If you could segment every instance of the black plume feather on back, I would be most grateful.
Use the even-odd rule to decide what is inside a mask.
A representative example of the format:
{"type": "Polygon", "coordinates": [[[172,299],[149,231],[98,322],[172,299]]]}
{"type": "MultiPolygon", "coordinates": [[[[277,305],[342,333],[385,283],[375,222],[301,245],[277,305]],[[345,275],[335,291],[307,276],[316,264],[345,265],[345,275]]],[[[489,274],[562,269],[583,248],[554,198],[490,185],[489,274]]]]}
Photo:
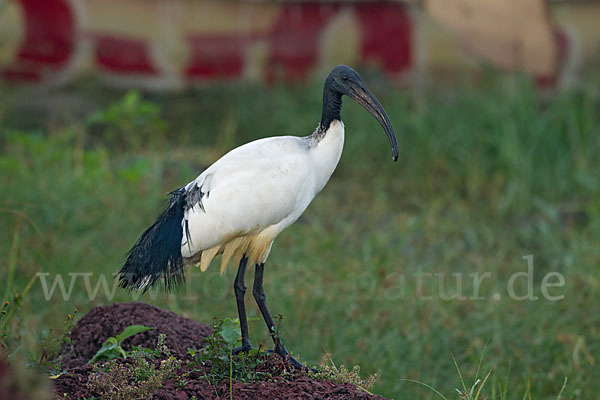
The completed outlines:
{"type": "Polygon", "coordinates": [[[181,253],[181,246],[183,234],[182,222],[184,217],[185,201],[185,189],[182,187],[170,193],[171,195],[169,204],[165,211],[158,217],[154,224],[145,231],[128,253],[127,258],[119,273],[120,287],[146,291],[162,276],[165,289],[168,291],[182,285],[185,281],[183,261],[181,253]]]}

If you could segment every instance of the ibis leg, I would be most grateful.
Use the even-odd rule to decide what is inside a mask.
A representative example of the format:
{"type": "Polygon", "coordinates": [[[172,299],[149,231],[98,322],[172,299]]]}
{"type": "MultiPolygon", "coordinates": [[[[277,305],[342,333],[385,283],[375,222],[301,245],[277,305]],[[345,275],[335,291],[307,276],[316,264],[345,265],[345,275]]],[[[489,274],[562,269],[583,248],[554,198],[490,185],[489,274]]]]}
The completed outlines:
{"type": "Polygon", "coordinates": [[[301,363],[291,356],[282,343],[279,334],[276,330],[275,323],[266,303],[266,295],[263,286],[263,281],[264,263],[256,265],[255,277],[253,287],[253,295],[264,319],[275,346],[273,351],[289,362],[293,367],[300,369],[307,369],[301,363]]]}
{"type": "Polygon", "coordinates": [[[244,255],[240,261],[234,283],[234,289],[237,305],[240,324],[242,341],[242,345],[234,349],[232,353],[236,354],[242,352],[248,351],[252,349],[250,342],[248,328],[244,298],[246,290],[245,281],[245,274],[247,266],[248,258],[244,255]]]}

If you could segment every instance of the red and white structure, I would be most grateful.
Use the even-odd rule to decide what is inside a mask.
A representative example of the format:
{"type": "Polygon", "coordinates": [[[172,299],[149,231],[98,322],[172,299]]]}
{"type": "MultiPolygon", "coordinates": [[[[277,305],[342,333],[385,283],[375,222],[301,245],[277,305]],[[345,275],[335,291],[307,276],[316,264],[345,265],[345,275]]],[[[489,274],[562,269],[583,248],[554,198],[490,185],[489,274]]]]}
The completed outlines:
{"type": "Polygon", "coordinates": [[[393,80],[415,82],[441,72],[477,68],[481,60],[506,69],[523,69],[536,77],[551,83],[567,74],[576,75],[577,68],[586,63],[597,61],[592,54],[600,48],[600,3],[550,4],[550,14],[543,0],[485,0],[427,0],[422,3],[386,2],[263,2],[188,0],[13,0],[0,2],[0,79],[11,83],[20,82],[60,83],[88,73],[99,74],[112,84],[153,88],[175,89],[195,84],[246,79],[271,81],[278,80],[301,80],[326,71],[334,64],[348,64],[364,68],[378,68],[393,80]],[[525,27],[520,21],[525,17],[528,23],[525,27]],[[521,20],[511,6],[518,8],[521,20]]]}

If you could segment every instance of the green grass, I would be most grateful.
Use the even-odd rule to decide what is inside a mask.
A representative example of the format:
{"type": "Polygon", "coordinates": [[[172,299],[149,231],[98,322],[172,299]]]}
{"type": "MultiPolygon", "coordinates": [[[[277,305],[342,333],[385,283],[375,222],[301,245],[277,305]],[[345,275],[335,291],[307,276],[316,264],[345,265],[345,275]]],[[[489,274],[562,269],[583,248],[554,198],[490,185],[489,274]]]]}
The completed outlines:
{"type": "MultiPolygon", "coordinates": [[[[433,391],[407,380],[425,382],[449,399],[458,398],[456,388],[464,390],[452,357],[453,353],[467,389],[495,368],[480,393],[490,399],[566,399],[593,398],[600,390],[597,368],[600,357],[599,271],[600,259],[600,100],[597,90],[581,89],[541,96],[525,80],[493,78],[479,86],[463,85],[455,90],[430,90],[417,96],[376,83],[371,85],[395,125],[401,149],[399,163],[393,163],[385,134],[370,115],[346,99],[342,114],[346,127],[346,145],[339,167],[329,183],[299,221],[278,237],[266,267],[265,288],[272,313],[284,315],[281,331],[288,349],[314,365],[328,352],[336,364],[359,365],[365,376],[382,370],[372,392],[399,399],[439,398],[433,391]],[[512,274],[527,271],[526,255],[533,255],[535,301],[511,299],[506,290],[512,274]],[[490,272],[479,288],[480,300],[443,298],[437,274],[419,283],[415,273],[442,273],[446,298],[459,291],[453,272],[462,276],[462,295],[473,298],[474,284],[469,274],[490,272]],[[561,301],[546,301],[540,290],[541,281],[552,271],[563,275],[565,286],[548,288],[550,295],[565,295],[561,301]]],[[[83,105],[65,118],[51,113],[36,120],[27,101],[33,94],[5,90],[0,103],[0,223],[0,255],[5,299],[22,292],[37,271],[51,274],[90,273],[91,290],[96,286],[98,275],[116,272],[127,250],[158,213],[165,193],[188,181],[232,147],[260,137],[282,134],[308,135],[320,117],[320,84],[304,87],[227,86],[169,95],[148,95],[143,97],[159,104],[168,125],[155,132],[127,114],[109,124],[136,130],[105,135],[102,127],[85,125],[85,117],[116,102],[124,93],[83,85],[36,95],[36,105],[59,95],[80,99],[83,105]],[[147,141],[134,135],[165,135],[147,141]],[[119,135],[134,136],[120,141],[119,135]]],[[[83,276],[76,279],[69,302],[56,294],[47,302],[38,279],[18,304],[10,303],[4,339],[14,359],[35,358],[43,331],[51,329],[59,336],[65,315],[77,307],[82,315],[94,305],[131,300],[132,295],[118,288],[110,301],[103,292],[90,302],[83,276]]],[[[188,292],[172,297],[150,293],[139,298],[209,324],[213,316],[236,316],[232,268],[221,278],[215,265],[206,272],[188,271],[188,292]]],[[[253,342],[271,345],[262,320],[249,321],[253,342]]],[[[527,292],[523,277],[514,288],[519,295],[527,292]]],[[[260,316],[249,295],[249,317],[260,316]]]]}

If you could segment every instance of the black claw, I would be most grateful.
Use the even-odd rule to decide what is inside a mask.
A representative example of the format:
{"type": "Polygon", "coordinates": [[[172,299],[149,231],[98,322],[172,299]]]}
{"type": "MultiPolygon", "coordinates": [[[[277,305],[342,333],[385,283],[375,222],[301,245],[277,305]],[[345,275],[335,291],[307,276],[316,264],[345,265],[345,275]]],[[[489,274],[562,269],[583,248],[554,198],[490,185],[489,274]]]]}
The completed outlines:
{"type": "Polygon", "coordinates": [[[232,350],[232,354],[236,355],[237,354],[244,353],[248,353],[249,351],[253,349],[253,347],[249,344],[244,344],[241,346],[237,347],[232,350]]]}
{"type": "Polygon", "coordinates": [[[302,372],[319,372],[317,369],[309,367],[301,363],[296,359],[283,347],[277,347],[273,350],[269,350],[269,352],[273,352],[277,354],[287,363],[296,369],[302,372]]]}

